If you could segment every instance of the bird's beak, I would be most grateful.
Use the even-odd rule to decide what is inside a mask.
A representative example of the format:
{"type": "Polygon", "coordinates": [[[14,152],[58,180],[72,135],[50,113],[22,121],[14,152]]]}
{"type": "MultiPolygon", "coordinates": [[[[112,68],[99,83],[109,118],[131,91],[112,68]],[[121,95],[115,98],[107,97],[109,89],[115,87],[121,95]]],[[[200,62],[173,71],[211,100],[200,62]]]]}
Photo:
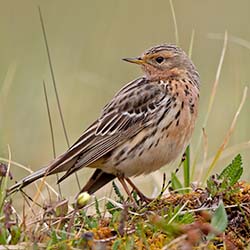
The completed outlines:
{"type": "Polygon", "coordinates": [[[137,58],[123,58],[122,60],[126,61],[127,62],[138,64],[144,64],[144,60],[140,57],[135,57],[137,58]]]}

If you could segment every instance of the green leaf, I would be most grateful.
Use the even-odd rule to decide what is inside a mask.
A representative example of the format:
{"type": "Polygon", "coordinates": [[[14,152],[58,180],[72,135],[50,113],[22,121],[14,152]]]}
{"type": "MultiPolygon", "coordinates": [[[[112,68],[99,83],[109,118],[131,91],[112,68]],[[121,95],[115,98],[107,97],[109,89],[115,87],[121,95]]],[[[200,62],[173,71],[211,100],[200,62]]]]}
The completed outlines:
{"type": "Polygon", "coordinates": [[[183,187],[180,181],[174,172],[173,174],[172,172],[171,177],[171,183],[172,183],[171,185],[173,189],[173,190],[182,189],[183,187]]]}
{"type": "Polygon", "coordinates": [[[113,202],[112,204],[109,200],[105,205],[109,213],[112,215],[116,210],[115,208],[116,208],[113,204],[113,202]]]}
{"type": "Polygon", "coordinates": [[[228,184],[232,186],[233,185],[239,180],[243,172],[242,162],[242,158],[240,154],[239,154],[233,159],[232,163],[227,166],[222,172],[219,176],[219,180],[220,179],[228,180],[228,184]]]}
{"type": "Polygon", "coordinates": [[[228,219],[227,215],[223,202],[221,201],[218,207],[215,211],[212,218],[211,222],[211,226],[219,233],[224,232],[228,224],[228,219]]]}
{"type": "Polygon", "coordinates": [[[114,190],[116,194],[122,203],[124,200],[124,198],[120,191],[118,187],[113,180],[112,185],[114,190]]]}
{"type": "Polygon", "coordinates": [[[95,198],[95,206],[96,212],[98,216],[99,220],[102,216],[101,215],[100,207],[99,209],[99,203],[96,197],[95,198]]]}
{"type": "Polygon", "coordinates": [[[212,176],[208,178],[207,181],[207,186],[208,192],[212,195],[210,196],[214,197],[218,191],[218,188],[215,183],[215,178],[216,177],[212,176]]]}
{"type": "Polygon", "coordinates": [[[113,216],[115,212],[116,213],[118,211],[122,210],[121,209],[115,206],[112,202],[108,201],[106,204],[106,207],[109,213],[113,216]]]}

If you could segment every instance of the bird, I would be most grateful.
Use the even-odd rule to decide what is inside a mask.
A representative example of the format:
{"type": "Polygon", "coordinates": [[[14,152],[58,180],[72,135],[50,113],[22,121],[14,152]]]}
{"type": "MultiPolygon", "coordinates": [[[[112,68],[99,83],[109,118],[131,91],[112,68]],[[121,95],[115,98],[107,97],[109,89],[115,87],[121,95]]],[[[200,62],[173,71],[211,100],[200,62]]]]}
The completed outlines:
{"type": "Polygon", "coordinates": [[[141,66],[144,74],[122,87],[103,108],[98,118],[87,128],[76,142],[65,152],[52,161],[46,166],[24,178],[9,188],[8,193],[13,193],[42,177],[64,172],[63,176],[57,181],[59,183],[74,173],[86,167],[94,169],[93,174],[78,194],[86,192],[91,195],[117,177],[127,194],[130,195],[128,184],[138,193],[141,199],[146,199],[146,197],[131,180],[132,177],[149,174],[172,162],[185,151],[190,142],[197,118],[200,88],[200,76],[195,66],[184,50],[174,44],[160,44],[146,50],[138,57],[126,58],[122,60],[141,66]]]}

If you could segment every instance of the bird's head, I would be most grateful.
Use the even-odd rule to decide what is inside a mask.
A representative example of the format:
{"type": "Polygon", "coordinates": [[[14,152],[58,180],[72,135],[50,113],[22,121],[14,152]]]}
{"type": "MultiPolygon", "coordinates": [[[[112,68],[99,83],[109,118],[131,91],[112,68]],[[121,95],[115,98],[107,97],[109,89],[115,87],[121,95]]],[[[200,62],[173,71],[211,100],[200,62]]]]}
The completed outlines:
{"type": "Polygon", "coordinates": [[[128,62],[137,64],[142,66],[143,71],[144,71],[147,78],[151,80],[163,80],[167,79],[172,76],[186,72],[192,73],[197,72],[192,62],[183,50],[175,45],[170,45],[164,44],[162,45],[155,46],[145,51],[140,57],[129,58],[122,59],[128,62]]]}

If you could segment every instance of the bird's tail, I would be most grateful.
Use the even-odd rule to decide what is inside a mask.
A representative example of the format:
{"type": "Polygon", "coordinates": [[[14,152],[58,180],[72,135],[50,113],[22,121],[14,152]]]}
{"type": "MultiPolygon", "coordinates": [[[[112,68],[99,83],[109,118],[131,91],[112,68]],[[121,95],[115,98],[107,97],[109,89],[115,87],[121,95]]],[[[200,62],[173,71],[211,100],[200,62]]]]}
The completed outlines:
{"type": "MultiPolygon", "coordinates": [[[[7,190],[7,194],[9,195],[14,193],[28,185],[33,182],[47,175],[46,173],[48,169],[47,167],[44,167],[33,173],[24,178],[12,186],[7,190]]],[[[48,175],[50,175],[49,173],[48,175]]]]}
{"type": "Polygon", "coordinates": [[[49,165],[38,170],[24,178],[12,186],[7,190],[7,194],[9,195],[16,192],[21,189],[33,182],[43,177],[62,172],[67,171],[76,161],[76,157],[73,158],[69,160],[65,161],[65,155],[68,156],[65,154],[63,154],[49,164],[49,165]]]}

